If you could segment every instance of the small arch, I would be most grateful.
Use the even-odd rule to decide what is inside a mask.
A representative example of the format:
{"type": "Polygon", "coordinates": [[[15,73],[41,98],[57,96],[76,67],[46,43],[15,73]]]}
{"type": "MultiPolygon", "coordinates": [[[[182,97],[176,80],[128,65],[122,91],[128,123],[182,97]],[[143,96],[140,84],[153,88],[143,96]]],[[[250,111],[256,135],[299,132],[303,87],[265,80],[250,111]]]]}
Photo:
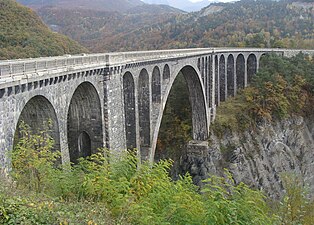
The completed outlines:
{"type": "Polygon", "coordinates": [[[143,160],[147,160],[149,155],[151,141],[150,138],[150,101],[149,82],[149,78],[148,73],[146,69],[142,69],[139,76],[138,91],[138,104],[139,122],[140,144],[141,159],[143,160]]]}
{"type": "Polygon", "coordinates": [[[237,57],[236,62],[236,77],[237,89],[243,89],[245,86],[245,60],[243,54],[239,54],[237,57]]]}
{"type": "Polygon", "coordinates": [[[91,155],[92,154],[91,147],[91,139],[87,132],[83,131],[79,134],[78,141],[78,149],[79,155],[83,156],[81,157],[86,157],[91,155]]]}
{"type": "Polygon", "coordinates": [[[224,55],[221,55],[220,59],[219,60],[219,77],[220,83],[219,81],[220,85],[220,101],[225,101],[226,99],[226,90],[225,92],[226,88],[226,82],[225,84],[226,79],[225,74],[226,76],[225,71],[225,59],[224,55]]]}
{"type": "Polygon", "coordinates": [[[197,65],[199,72],[201,69],[201,64],[200,66],[201,62],[201,59],[199,57],[197,61],[197,65]]]}
{"type": "Polygon", "coordinates": [[[218,106],[220,97],[219,96],[220,92],[219,91],[219,75],[218,71],[219,73],[218,62],[218,57],[216,54],[215,59],[215,63],[214,61],[215,65],[215,102],[216,106],[218,106]]]}
{"type": "Polygon", "coordinates": [[[102,118],[100,98],[96,89],[91,83],[87,82],[82,82],[76,89],[71,99],[68,112],[67,119],[67,128],[68,144],[70,156],[70,162],[77,163],[78,158],[85,157],[97,152],[97,149],[103,147],[103,137],[102,118]],[[78,146],[80,145],[79,138],[85,138],[82,146],[78,146]],[[86,135],[87,134],[90,140],[90,146],[89,148],[88,139],[86,135]],[[87,147],[87,149],[82,149],[82,147],[87,147]]]}
{"type": "Polygon", "coordinates": [[[167,63],[164,67],[163,72],[163,80],[169,80],[170,78],[170,69],[168,64],[167,63]]]}
{"type": "Polygon", "coordinates": [[[235,85],[234,82],[234,58],[232,54],[230,54],[227,59],[227,96],[234,96],[235,85]]]}
{"type": "Polygon", "coordinates": [[[247,63],[247,82],[250,83],[252,82],[253,77],[257,72],[257,56],[256,58],[255,54],[251,54],[248,56],[247,63]]]}
{"type": "Polygon", "coordinates": [[[209,106],[210,107],[212,107],[212,92],[211,94],[212,88],[213,78],[212,71],[212,67],[211,56],[209,56],[208,59],[208,71],[207,84],[205,85],[207,98],[209,106]]]}
{"type": "Polygon", "coordinates": [[[161,84],[160,79],[161,81],[160,75],[160,71],[158,67],[156,65],[153,70],[152,77],[152,102],[155,103],[160,103],[161,101],[161,84]]]}
{"type": "Polygon", "coordinates": [[[203,56],[202,58],[201,67],[201,77],[203,82],[204,82],[205,74],[204,75],[205,65],[206,60],[203,56]]]}
{"type": "Polygon", "coordinates": [[[126,145],[128,149],[133,149],[137,147],[136,144],[136,126],[135,105],[135,87],[133,75],[129,72],[126,72],[123,77],[123,84],[124,104],[125,123],[126,135],[126,145]]]}
{"type": "Polygon", "coordinates": [[[206,57],[205,60],[205,67],[204,65],[205,69],[205,72],[203,80],[203,84],[205,85],[207,80],[208,74],[208,57],[206,57]]]}
{"type": "Polygon", "coordinates": [[[60,137],[59,126],[57,116],[54,108],[49,100],[43,96],[38,95],[31,98],[25,105],[19,117],[16,128],[14,138],[14,145],[16,145],[21,137],[20,126],[22,122],[26,123],[29,127],[31,132],[35,134],[48,129],[48,134],[52,137],[54,141],[54,145],[52,150],[60,150],[60,137]],[[47,124],[50,120],[52,124],[47,124]]]}
{"type": "Polygon", "coordinates": [[[271,53],[264,53],[260,55],[258,62],[260,67],[264,67],[267,65],[265,65],[267,61],[266,59],[267,59],[270,54],[271,53]]]}

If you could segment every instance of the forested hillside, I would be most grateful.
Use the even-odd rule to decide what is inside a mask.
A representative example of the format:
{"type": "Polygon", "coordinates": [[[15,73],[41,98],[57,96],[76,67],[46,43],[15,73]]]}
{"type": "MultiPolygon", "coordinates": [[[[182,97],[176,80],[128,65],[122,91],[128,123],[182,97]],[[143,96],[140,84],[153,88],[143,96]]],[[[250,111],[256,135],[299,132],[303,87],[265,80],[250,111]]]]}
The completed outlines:
{"type": "Polygon", "coordinates": [[[0,59],[7,59],[20,58],[35,57],[50,56],[68,54],[73,54],[85,52],[89,51],[69,38],[57,33],[51,31],[40,19],[33,11],[20,5],[14,1],[10,0],[0,0],[0,59]]]}
{"type": "Polygon", "coordinates": [[[78,41],[82,44],[95,52],[102,51],[112,51],[122,49],[124,48],[120,46],[125,46],[132,45],[127,39],[123,39],[127,34],[131,34],[140,28],[149,27],[153,26],[156,23],[162,23],[166,20],[172,18],[174,14],[165,14],[161,15],[157,13],[147,14],[143,13],[137,14],[138,13],[123,14],[116,12],[108,12],[88,10],[71,10],[47,7],[48,8],[42,8],[38,13],[45,21],[48,24],[55,30],[68,36],[78,41]],[[122,41],[119,46],[112,46],[116,38],[122,41]],[[102,45],[103,49],[98,49],[98,47],[93,45],[98,45],[98,43],[102,45]]]}
{"type": "Polygon", "coordinates": [[[298,2],[290,0],[277,1],[265,0],[243,0],[235,3],[216,3],[198,12],[186,14],[146,15],[146,16],[118,14],[112,16],[104,13],[68,11],[57,9],[44,9],[39,11],[40,15],[47,24],[57,26],[60,32],[69,36],[80,42],[93,52],[156,49],[196,47],[243,46],[262,47],[314,48],[314,2],[298,2]]]}

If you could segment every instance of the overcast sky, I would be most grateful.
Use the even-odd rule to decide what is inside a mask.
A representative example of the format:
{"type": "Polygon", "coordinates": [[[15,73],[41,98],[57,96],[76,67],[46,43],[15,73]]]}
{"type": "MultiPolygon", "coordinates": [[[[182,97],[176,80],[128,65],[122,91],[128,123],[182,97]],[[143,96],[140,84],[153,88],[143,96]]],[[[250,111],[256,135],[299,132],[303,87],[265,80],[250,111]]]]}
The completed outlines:
{"type": "MultiPolygon", "coordinates": [[[[234,0],[215,0],[215,1],[219,2],[217,1],[222,2],[227,2],[236,1],[234,0]]],[[[203,0],[188,0],[192,2],[198,2],[203,0]]],[[[210,0],[209,0],[209,2],[214,2],[210,0]]]]}

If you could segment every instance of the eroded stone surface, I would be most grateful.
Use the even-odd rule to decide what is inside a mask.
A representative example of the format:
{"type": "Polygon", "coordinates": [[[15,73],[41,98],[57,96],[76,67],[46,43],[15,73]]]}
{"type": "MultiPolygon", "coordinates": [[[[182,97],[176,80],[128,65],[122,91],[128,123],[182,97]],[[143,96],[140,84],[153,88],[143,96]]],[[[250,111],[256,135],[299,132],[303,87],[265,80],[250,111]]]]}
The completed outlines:
{"type": "Polygon", "coordinates": [[[309,186],[309,190],[312,196],[314,196],[314,163],[313,118],[305,120],[301,117],[294,117],[274,124],[266,123],[258,127],[253,131],[248,131],[241,134],[234,132],[225,133],[221,139],[212,134],[211,139],[211,143],[207,150],[207,154],[205,154],[202,147],[202,155],[197,154],[185,156],[184,168],[189,171],[194,177],[194,181],[199,184],[202,179],[206,179],[211,174],[222,175],[224,167],[228,169],[237,183],[244,182],[254,187],[261,189],[270,197],[277,198],[281,196],[283,192],[283,186],[280,177],[282,173],[288,173],[295,174],[303,179],[305,184],[309,186]]]}

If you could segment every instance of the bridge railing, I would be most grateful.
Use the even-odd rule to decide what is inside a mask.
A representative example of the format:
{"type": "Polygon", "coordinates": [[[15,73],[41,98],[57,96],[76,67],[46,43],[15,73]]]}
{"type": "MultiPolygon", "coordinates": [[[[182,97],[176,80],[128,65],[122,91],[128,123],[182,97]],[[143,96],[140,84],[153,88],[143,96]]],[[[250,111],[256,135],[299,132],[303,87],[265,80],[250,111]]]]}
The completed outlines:
{"type": "Polygon", "coordinates": [[[50,57],[34,59],[10,60],[0,62],[0,78],[13,76],[18,75],[23,75],[32,73],[36,73],[44,71],[57,69],[64,68],[69,68],[77,66],[91,65],[96,64],[104,64],[108,63],[108,55],[104,54],[99,54],[87,55],[84,54],[71,56],[70,55],[54,57],[50,57]]]}
{"type": "Polygon", "coordinates": [[[146,51],[128,52],[110,53],[108,54],[109,58],[109,64],[112,65],[123,63],[133,62],[140,61],[146,61],[154,59],[170,58],[173,57],[186,56],[190,54],[195,54],[195,52],[208,52],[212,50],[213,49],[203,48],[196,48],[192,49],[188,49],[170,50],[162,50],[146,51]]]}
{"type": "Polygon", "coordinates": [[[113,65],[130,62],[139,61],[144,61],[154,59],[174,57],[191,54],[196,52],[209,51],[208,49],[182,49],[178,50],[166,50],[150,51],[128,52],[113,53],[101,54],[95,54],[69,55],[53,57],[49,57],[32,59],[24,59],[0,61],[0,78],[11,77],[17,75],[23,75],[32,73],[36,73],[48,70],[50,71],[55,69],[68,68],[72,68],[78,66],[86,66],[96,64],[101,64],[104,66],[109,65],[113,65]]]}
{"type": "MultiPolygon", "coordinates": [[[[215,52],[226,52],[249,51],[277,52],[281,52],[287,56],[294,55],[301,50],[275,49],[258,49],[254,48],[250,49],[238,48],[240,49],[230,48],[192,48],[190,49],[166,50],[144,51],[130,52],[108,53],[93,54],[69,55],[62,56],[31,59],[24,59],[0,61],[0,79],[8,77],[14,78],[15,76],[40,73],[45,71],[54,72],[52,71],[62,69],[67,70],[71,70],[74,68],[92,67],[97,64],[99,66],[118,65],[133,62],[141,62],[155,59],[170,58],[200,54],[215,52]]],[[[312,50],[302,50],[306,53],[314,54],[312,50]]]]}

